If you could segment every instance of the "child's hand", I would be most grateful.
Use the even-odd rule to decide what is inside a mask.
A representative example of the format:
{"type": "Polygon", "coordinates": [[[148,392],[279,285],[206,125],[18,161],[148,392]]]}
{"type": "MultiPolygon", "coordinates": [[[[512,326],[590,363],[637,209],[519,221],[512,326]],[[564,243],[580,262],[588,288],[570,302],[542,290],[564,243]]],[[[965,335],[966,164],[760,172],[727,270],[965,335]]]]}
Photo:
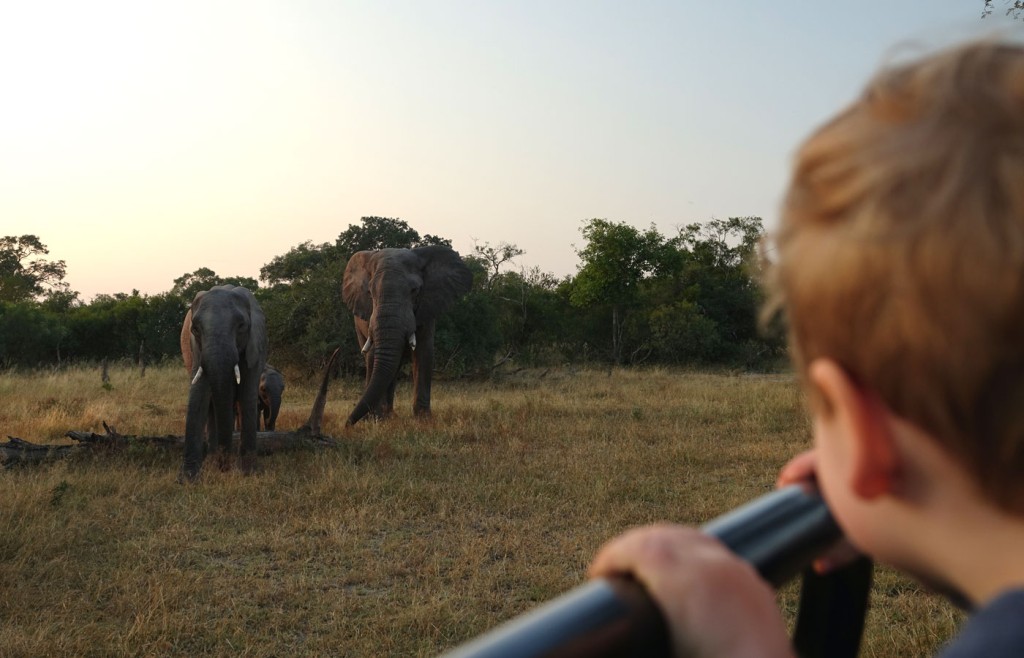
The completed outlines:
{"type": "Polygon", "coordinates": [[[814,449],[809,449],[794,456],[781,468],[776,481],[776,489],[789,485],[803,483],[816,483],[816,475],[817,457],[814,449]]]}
{"type": "MultiPolygon", "coordinates": [[[[780,488],[789,485],[803,483],[816,483],[816,454],[814,450],[807,450],[794,456],[781,469],[776,482],[776,487],[780,488]]],[[[851,563],[860,556],[860,552],[847,540],[843,539],[831,550],[813,562],[813,568],[815,572],[822,575],[851,563]]]]}
{"type": "Polygon", "coordinates": [[[774,592],[750,565],[738,558],[716,539],[693,528],[671,525],[657,525],[631,530],[608,542],[599,551],[589,569],[590,577],[631,575],[643,585],[663,613],[670,631],[676,656],[792,656],[791,649],[784,622],[776,604],[774,592]]]}

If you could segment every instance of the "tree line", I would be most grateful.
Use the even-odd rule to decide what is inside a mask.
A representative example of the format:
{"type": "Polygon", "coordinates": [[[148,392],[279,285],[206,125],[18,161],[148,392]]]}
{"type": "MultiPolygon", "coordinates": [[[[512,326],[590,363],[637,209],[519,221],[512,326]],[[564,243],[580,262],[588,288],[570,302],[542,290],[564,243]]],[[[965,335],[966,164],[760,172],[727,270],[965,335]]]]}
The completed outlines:
{"type": "MultiPolygon", "coordinates": [[[[515,268],[515,259],[525,253],[512,243],[478,244],[464,258],[474,275],[473,287],[438,324],[435,342],[438,371],[452,377],[486,375],[501,364],[532,367],[570,364],[723,366],[750,369],[769,368],[779,361],[785,346],[778,333],[761,331],[756,318],[761,301],[756,250],[764,231],[760,217],[741,217],[688,225],[665,237],[653,225],[644,231],[625,223],[599,219],[584,221],[577,274],[560,278],[536,268],[515,268]]],[[[261,267],[259,279],[219,275],[206,267],[180,276],[167,292],[148,296],[137,292],[100,295],[86,303],[64,282],[65,262],[46,258],[48,250],[37,235],[0,238],[0,367],[34,368],[124,359],[144,364],[180,360],[179,335],[182,319],[195,293],[226,282],[252,290],[266,313],[273,364],[310,373],[318,370],[337,346],[341,373],[358,374],[362,367],[350,313],[341,301],[340,282],[349,256],[359,250],[439,244],[451,246],[449,239],[419,232],[400,219],[365,216],[342,232],[333,243],[303,242],[261,267]]]]}

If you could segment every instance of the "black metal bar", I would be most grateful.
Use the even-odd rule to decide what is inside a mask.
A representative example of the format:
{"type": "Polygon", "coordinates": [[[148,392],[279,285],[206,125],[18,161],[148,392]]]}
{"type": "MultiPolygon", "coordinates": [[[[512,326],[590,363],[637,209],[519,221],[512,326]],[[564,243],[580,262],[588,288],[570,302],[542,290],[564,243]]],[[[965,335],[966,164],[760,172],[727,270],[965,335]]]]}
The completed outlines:
{"type": "MultiPolygon", "coordinates": [[[[578,656],[670,656],[670,640],[661,614],[639,584],[628,579],[608,578],[593,580],[444,654],[444,658],[548,658],[578,656]]],[[[702,530],[716,537],[743,559],[751,563],[769,583],[778,586],[794,577],[842,536],[823,501],[813,488],[793,485],[762,496],[708,523],[702,530]]]]}
{"type": "Polygon", "coordinates": [[[801,658],[852,658],[858,655],[866,615],[873,570],[872,560],[861,556],[849,564],[823,575],[816,573],[808,567],[803,574],[798,616],[792,640],[795,653],[801,658]]]}

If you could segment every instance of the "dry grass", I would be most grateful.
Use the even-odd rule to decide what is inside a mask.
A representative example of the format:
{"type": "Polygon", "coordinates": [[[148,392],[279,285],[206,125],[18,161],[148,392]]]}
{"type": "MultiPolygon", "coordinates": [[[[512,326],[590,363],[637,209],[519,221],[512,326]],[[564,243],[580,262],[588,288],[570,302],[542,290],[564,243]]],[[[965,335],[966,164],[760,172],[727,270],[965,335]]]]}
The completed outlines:
{"type": "MultiPolygon", "coordinates": [[[[262,457],[263,472],[251,477],[208,471],[196,486],[175,484],[180,455],[145,448],[110,457],[93,457],[0,473],[0,645],[3,656],[75,655],[432,656],[582,582],[585,566],[601,542],[632,525],[666,519],[698,524],[770,489],[776,471],[789,455],[807,445],[808,429],[795,383],[787,377],[739,377],[654,370],[642,371],[525,373],[498,383],[435,383],[433,422],[421,423],[408,418],[408,389],[401,385],[398,417],[344,431],[342,424],[358,393],[358,382],[333,383],[324,430],[345,442],[339,450],[262,457]]],[[[114,369],[109,390],[101,388],[98,371],[0,376],[0,432],[31,440],[57,442],[68,429],[99,430],[104,420],[126,434],[182,433],[187,381],[180,367],[137,372],[114,369]]],[[[888,570],[878,570],[863,656],[927,656],[952,634],[961,617],[948,604],[888,570]]],[[[314,385],[289,381],[278,429],[298,427],[308,416],[314,385]]],[[[779,602],[792,617],[795,588],[786,587],[779,602]]]]}

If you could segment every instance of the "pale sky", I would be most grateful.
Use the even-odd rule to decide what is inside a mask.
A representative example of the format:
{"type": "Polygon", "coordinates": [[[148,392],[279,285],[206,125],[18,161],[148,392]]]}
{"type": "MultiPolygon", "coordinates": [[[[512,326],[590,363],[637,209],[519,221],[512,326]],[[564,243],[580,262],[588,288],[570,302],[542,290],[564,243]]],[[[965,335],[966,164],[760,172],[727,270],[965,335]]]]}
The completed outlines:
{"type": "Polygon", "coordinates": [[[304,241],[329,242],[364,215],[402,218],[418,231],[446,237],[465,255],[477,244],[511,242],[526,251],[514,264],[562,275],[576,273],[583,221],[598,217],[673,234],[678,225],[754,214],[773,224],[795,146],[810,130],[854,97],[877,65],[916,42],[930,47],[1003,28],[1022,28],[1003,16],[1000,0],[992,17],[981,20],[982,0],[913,0],[698,2],[683,0],[365,0],[172,1],[43,1],[3,3],[0,16],[0,235],[36,234],[67,267],[66,281],[87,300],[97,293],[164,292],[184,273],[208,266],[222,276],[258,276],[260,267],[304,241]]]}

